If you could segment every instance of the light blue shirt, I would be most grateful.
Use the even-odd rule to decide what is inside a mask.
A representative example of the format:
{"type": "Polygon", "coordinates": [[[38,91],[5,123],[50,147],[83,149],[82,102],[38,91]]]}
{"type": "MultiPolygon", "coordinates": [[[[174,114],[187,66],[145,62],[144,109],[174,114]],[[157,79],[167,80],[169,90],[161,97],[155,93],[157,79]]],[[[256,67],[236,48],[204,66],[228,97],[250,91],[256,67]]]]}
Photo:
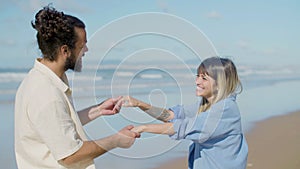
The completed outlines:
{"type": "Polygon", "coordinates": [[[193,141],[189,149],[189,156],[188,161],[189,169],[245,169],[247,164],[248,148],[247,143],[242,131],[240,113],[236,101],[236,95],[230,95],[229,97],[216,103],[208,110],[199,114],[197,113],[199,108],[200,102],[194,104],[189,106],[184,106],[180,105],[170,108],[174,113],[176,115],[172,121],[174,125],[175,134],[169,137],[176,140],[185,139],[193,141]]]}

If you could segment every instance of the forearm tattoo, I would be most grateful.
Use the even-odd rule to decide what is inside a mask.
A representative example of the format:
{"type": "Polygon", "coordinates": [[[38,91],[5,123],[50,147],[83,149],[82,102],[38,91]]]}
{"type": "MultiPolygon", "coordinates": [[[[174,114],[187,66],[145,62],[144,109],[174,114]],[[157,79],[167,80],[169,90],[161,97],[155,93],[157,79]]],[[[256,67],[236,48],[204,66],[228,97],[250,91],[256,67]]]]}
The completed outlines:
{"type": "Polygon", "coordinates": [[[151,116],[157,119],[162,121],[166,121],[170,116],[170,112],[169,114],[168,110],[161,108],[151,106],[151,108],[147,110],[144,111],[149,114],[151,116]]]}

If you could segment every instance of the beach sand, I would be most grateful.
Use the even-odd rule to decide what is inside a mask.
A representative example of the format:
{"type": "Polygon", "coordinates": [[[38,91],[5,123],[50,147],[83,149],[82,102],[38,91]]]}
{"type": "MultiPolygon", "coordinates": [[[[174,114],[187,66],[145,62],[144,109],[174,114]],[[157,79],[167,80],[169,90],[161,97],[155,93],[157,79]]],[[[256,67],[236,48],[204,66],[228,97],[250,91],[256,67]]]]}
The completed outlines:
{"type": "MultiPolygon", "coordinates": [[[[286,115],[273,117],[263,121],[257,122],[254,128],[247,133],[246,132],[246,136],[249,148],[249,152],[247,169],[300,169],[300,111],[298,112],[290,113],[286,115]]],[[[166,163],[155,169],[187,169],[187,157],[176,159],[166,163]]]]}

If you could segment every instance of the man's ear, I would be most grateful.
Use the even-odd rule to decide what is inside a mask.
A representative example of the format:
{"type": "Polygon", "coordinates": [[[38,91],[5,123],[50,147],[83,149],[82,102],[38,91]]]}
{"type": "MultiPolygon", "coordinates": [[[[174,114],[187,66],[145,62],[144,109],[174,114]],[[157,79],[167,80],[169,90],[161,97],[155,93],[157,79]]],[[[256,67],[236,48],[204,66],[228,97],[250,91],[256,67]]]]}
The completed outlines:
{"type": "Polygon", "coordinates": [[[66,45],[62,45],[60,49],[60,52],[63,56],[68,57],[71,53],[71,52],[68,46],[66,45]]]}

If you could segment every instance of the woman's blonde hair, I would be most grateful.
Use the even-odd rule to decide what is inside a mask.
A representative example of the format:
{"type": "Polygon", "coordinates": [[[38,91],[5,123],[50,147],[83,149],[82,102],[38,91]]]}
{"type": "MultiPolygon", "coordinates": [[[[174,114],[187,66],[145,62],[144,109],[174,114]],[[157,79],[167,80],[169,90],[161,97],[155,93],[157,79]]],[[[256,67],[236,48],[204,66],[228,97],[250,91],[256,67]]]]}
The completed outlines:
{"type": "Polygon", "coordinates": [[[216,86],[214,90],[214,98],[213,100],[210,104],[207,99],[203,98],[199,109],[199,113],[205,111],[210,108],[211,105],[229,96],[230,94],[235,93],[241,93],[242,91],[242,85],[238,76],[236,67],[233,62],[229,59],[228,58],[214,57],[213,57],[205,59],[199,66],[198,69],[198,74],[202,74],[207,75],[214,79],[216,83],[216,86]]]}

